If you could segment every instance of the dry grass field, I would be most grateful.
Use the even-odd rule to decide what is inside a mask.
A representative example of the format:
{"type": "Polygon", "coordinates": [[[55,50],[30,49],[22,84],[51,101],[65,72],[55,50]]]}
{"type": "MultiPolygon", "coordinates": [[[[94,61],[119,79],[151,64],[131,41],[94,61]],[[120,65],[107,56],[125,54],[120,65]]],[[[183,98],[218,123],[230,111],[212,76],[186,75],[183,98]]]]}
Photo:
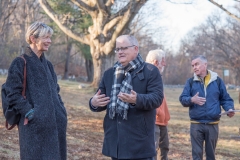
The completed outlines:
{"type": "MultiPolygon", "coordinates": [[[[101,154],[101,150],[103,137],[102,121],[105,113],[93,113],[88,108],[88,100],[94,93],[92,88],[87,87],[79,89],[79,83],[66,81],[59,81],[61,88],[61,95],[68,113],[68,128],[67,132],[68,154],[68,160],[109,160],[110,158],[106,157],[101,154]]],[[[169,128],[170,146],[169,159],[174,160],[191,160],[191,148],[189,132],[189,126],[190,126],[188,113],[188,109],[181,106],[178,100],[178,98],[182,90],[178,88],[176,89],[165,88],[165,94],[171,115],[171,119],[169,123],[169,128]]],[[[240,113],[236,113],[234,117],[230,119],[226,116],[223,116],[219,125],[220,133],[216,151],[217,160],[240,160],[240,139],[231,138],[234,136],[238,136],[240,125],[240,113]]],[[[16,160],[20,159],[19,156],[18,135],[17,128],[11,131],[7,131],[4,126],[5,120],[2,114],[2,110],[0,110],[0,160],[16,160]]],[[[240,106],[238,103],[238,92],[232,90],[228,91],[235,101],[235,108],[240,110],[240,106]]],[[[5,81],[5,77],[0,77],[0,85],[5,81]]]]}

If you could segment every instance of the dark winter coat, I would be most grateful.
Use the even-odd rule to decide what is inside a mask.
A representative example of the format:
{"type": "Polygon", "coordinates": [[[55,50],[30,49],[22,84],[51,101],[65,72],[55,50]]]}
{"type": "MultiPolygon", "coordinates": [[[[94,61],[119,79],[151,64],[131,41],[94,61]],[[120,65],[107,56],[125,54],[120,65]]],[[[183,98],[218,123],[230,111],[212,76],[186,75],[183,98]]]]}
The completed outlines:
{"type": "MultiPolygon", "coordinates": [[[[104,137],[103,148],[102,153],[107,156],[116,158],[121,159],[136,159],[153,157],[157,154],[155,153],[154,132],[154,126],[155,122],[156,108],[160,106],[162,102],[163,98],[163,90],[162,79],[158,69],[154,66],[147,63],[143,63],[143,65],[131,73],[132,79],[133,90],[137,93],[136,105],[130,105],[128,112],[128,116],[127,120],[123,120],[122,116],[118,115],[113,119],[109,119],[109,109],[107,106],[103,107],[99,107],[95,109],[89,104],[92,111],[99,112],[107,109],[106,114],[104,118],[104,122],[103,126],[104,130],[104,137]]],[[[106,94],[106,96],[110,97],[113,83],[114,69],[110,68],[109,70],[105,71],[99,87],[101,94],[106,94]]]]}
{"type": "Polygon", "coordinates": [[[220,120],[221,106],[222,106],[225,111],[229,111],[227,110],[232,109],[234,110],[234,104],[233,100],[227,92],[224,82],[219,77],[219,85],[217,81],[218,74],[209,70],[207,71],[211,74],[211,78],[206,88],[204,84],[204,83],[200,81],[196,75],[194,73],[194,78],[192,84],[190,82],[191,78],[187,80],[187,81],[184,88],[182,93],[179,98],[179,100],[184,107],[189,107],[189,114],[190,118],[192,121],[196,121],[200,123],[209,123],[214,122],[220,120]],[[205,97],[206,99],[206,103],[201,106],[197,104],[191,103],[191,99],[198,91],[200,97],[205,97]]]}
{"type": "Polygon", "coordinates": [[[57,79],[52,65],[49,61],[45,59],[44,54],[39,58],[37,56],[30,48],[27,48],[24,57],[26,60],[27,76],[26,95],[26,99],[23,98],[21,94],[22,90],[23,78],[24,60],[19,57],[15,58],[11,64],[6,82],[7,93],[7,97],[11,105],[22,115],[19,123],[19,132],[20,154],[21,160],[66,160],[66,138],[67,116],[65,108],[59,94],[59,87],[57,83],[57,79]],[[24,126],[24,116],[32,107],[34,110],[34,118],[25,125],[24,126]]]}

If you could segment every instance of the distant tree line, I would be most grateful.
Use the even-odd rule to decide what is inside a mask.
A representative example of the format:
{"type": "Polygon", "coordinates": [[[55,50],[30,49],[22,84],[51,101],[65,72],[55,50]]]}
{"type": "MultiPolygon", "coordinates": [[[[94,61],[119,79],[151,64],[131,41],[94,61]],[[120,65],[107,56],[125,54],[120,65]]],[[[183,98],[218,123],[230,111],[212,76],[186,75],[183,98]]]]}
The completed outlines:
{"type": "MultiPolygon", "coordinates": [[[[175,54],[170,50],[165,50],[163,37],[165,32],[164,28],[152,29],[151,25],[158,25],[154,21],[161,12],[154,10],[154,6],[149,6],[147,2],[152,0],[125,0],[127,1],[113,0],[80,1],[72,0],[41,0],[37,1],[27,0],[8,0],[0,2],[0,69],[7,69],[14,58],[24,52],[24,49],[27,45],[25,41],[25,31],[30,24],[35,21],[43,21],[49,25],[54,29],[54,34],[52,38],[52,45],[46,55],[49,60],[53,62],[57,74],[64,79],[75,78],[80,81],[91,81],[93,86],[97,86],[104,70],[113,65],[116,61],[114,50],[116,37],[122,34],[132,34],[138,38],[140,46],[140,54],[145,58],[149,50],[156,49],[162,49],[166,51],[167,65],[163,74],[164,84],[184,84],[187,78],[192,77],[191,61],[190,60],[192,55],[203,54],[208,58],[209,64],[209,68],[215,71],[228,83],[239,85],[240,71],[239,59],[240,49],[238,44],[239,40],[239,19],[220,5],[220,6],[214,1],[209,1],[231,16],[228,18],[222,18],[219,13],[213,14],[205,23],[191,31],[182,41],[179,51],[175,54]],[[223,70],[229,70],[230,76],[224,78],[223,70]],[[156,42],[152,37],[158,37],[156,42]]],[[[236,6],[234,14],[239,15],[239,7],[236,6]]]]}
{"type": "MultiPolygon", "coordinates": [[[[238,85],[240,85],[240,44],[239,46],[240,38],[240,21],[237,20],[230,17],[223,19],[220,13],[216,12],[208,18],[206,22],[198,27],[194,29],[186,36],[184,40],[182,40],[182,44],[178,55],[182,57],[179,64],[181,68],[185,67],[189,70],[186,72],[190,72],[190,65],[187,67],[183,65],[187,63],[181,63],[184,61],[190,63],[190,57],[194,55],[203,54],[208,58],[208,68],[217,72],[222,79],[227,83],[238,85]],[[224,74],[225,71],[228,71],[229,75],[224,74]]],[[[236,11],[240,11],[239,7],[236,7],[236,11]]],[[[178,74],[184,74],[184,70],[183,72],[178,74]]]]}

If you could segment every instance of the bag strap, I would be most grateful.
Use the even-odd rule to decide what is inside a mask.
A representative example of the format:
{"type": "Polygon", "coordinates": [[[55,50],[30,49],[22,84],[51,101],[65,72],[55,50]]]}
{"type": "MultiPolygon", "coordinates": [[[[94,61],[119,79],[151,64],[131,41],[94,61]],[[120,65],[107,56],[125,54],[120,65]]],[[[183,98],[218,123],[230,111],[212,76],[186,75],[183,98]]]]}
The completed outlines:
{"type": "Polygon", "coordinates": [[[15,126],[19,127],[18,126],[17,124],[14,124],[9,127],[8,126],[8,122],[6,120],[5,125],[5,126],[7,130],[12,130],[15,126]]]}
{"type": "MultiPolygon", "coordinates": [[[[24,60],[24,77],[23,86],[22,95],[24,98],[25,100],[26,98],[26,94],[25,96],[26,92],[26,73],[27,75],[26,68],[26,61],[23,55],[19,56],[24,60]]],[[[5,126],[7,130],[12,130],[16,125],[18,128],[18,124],[14,124],[9,127],[8,124],[8,123],[6,120],[5,126]]]]}

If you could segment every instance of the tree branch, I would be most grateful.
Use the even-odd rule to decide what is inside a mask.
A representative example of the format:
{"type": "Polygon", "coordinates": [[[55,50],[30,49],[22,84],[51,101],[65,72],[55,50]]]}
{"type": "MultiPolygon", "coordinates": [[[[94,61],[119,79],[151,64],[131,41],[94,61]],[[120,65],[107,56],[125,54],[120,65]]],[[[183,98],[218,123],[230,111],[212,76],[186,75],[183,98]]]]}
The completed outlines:
{"type": "MultiPolygon", "coordinates": [[[[101,14],[98,15],[101,17],[98,17],[102,19],[102,23],[101,28],[102,30],[106,24],[110,22],[109,21],[113,20],[111,19],[109,19],[109,18],[111,14],[111,6],[112,6],[114,1],[112,0],[107,0],[107,3],[106,0],[97,0],[96,2],[98,7],[98,11],[99,10],[101,14]]],[[[115,22],[115,19],[114,20],[115,22]]]]}
{"type": "MultiPolygon", "coordinates": [[[[17,7],[17,5],[19,1],[20,0],[16,0],[18,1],[14,3],[16,4],[11,8],[13,8],[10,12],[9,9],[10,10],[9,8],[11,7],[6,7],[8,6],[11,4],[8,4],[12,2],[4,2],[6,3],[2,2],[7,5],[6,6],[3,11],[2,10],[2,8],[0,8],[1,10],[0,9],[1,13],[0,14],[2,14],[3,16],[3,17],[0,16],[1,21],[2,21],[0,29],[0,33],[2,33],[3,32],[6,21],[14,11],[17,7]],[[9,12],[6,16],[3,15],[5,15],[3,12],[7,11],[5,12],[9,11],[9,12]]],[[[5,5],[3,6],[5,7],[5,5]]]]}
{"type": "Polygon", "coordinates": [[[109,47],[104,47],[104,53],[109,53],[112,51],[108,50],[112,48],[115,46],[115,41],[118,35],[119,36],[124,30],[124,29],[134,17],[137,14],[134,12],[138,12],[141,7],[145,4],[147,0],[132,0],[120,11],[122,12],[118,12],[120,17],[121,17],[121,20],[118,20],[116,26],[116,28],[112,35],[111,40],[105,43],[105,46],[111,46],[109,47]],[[127,7],[127,11],[126,9],[127,7]],[[120,16],[121,15],[123,16],[120,16]]]}
{"type": "MultiPolygon", "coordinates": [[[[131,2],[128,3],[128,4],[116,13],[114,14],[109,18],[108,19],[104,24],[103,22],[104,30],[109,29],[110,29],[116,25],[116,23],[120,21],[120,20],[123,16],[129,9],[131,4],[131,2]],[[105,25],[108,23],[108,24],[106,27],[105,25]]],[[[106,34],[106,31],[105,32],[106,34]]]]}
{"type": "MultiPolygon", "coordinates": [[[[65,59],[61,61],[53,64],[53,66],[55,66],[65,62],[66,60],[65,59]]],[[[70,57],[72,57],[78,53],[78,52],[73,53],[75,54],[70,55],[70,57]]]]}
{"type": "Polygon", "coordinates": [[[9,18],[9,17],[13,12],[16,8],[19,1],[20,0],[17,0],[17,1],[13,7],[13,8],[9,13],[4,19],[4,21],[9,18]]]}
{"type": "Polygon", "coordinates": [[[111,16],[109,20],[111,20],[119,16],[125,15],[123,14],[128,11],[131,3],[130,1],[128,4],[116,13],[111,16]]]}
{"type": "Polygon", "coordinates": [[[106,9],[109,15],[111,12],[111,7],[114,3],[114,0],[107,0],[106,4],[105,2],[106,9]]]}
{"type": "Polygon", "coordinates": [[[106,0],[108,1],[104,4],[108,7],[114,4],[114,0],[106,0]]]}
{"type": "Polygon", "coordinates": [[[104,3],[104,0],[97,0],[96,3],[98,7],[98,8],[105,16],[108,15],[107,10],[107,8],[104,3]]]}
{"type": "Polygon", "coordinates": [[[240,21],[240,18],[237,16],[233,14],[226,9],[224,7],[213,0],[207,0],[222,10],[230,16],[234,18],[239,21],[240,21]]]}
{"type": "Polygon", "coordinates": [[[115,25],[116,27],[116,25],[121,19],[121,17],[118,17],[112,20],[106,24],[105,25],[103,31],[104,36],[107,36],[107,31],[111,30],[115,25]]]}
{"type": "Polygon", "coordinates": [[[174,2],[170,0],[165,0],[167,1],[174,4],[192,4],[192,2],[174,2]]]}
{"type": "Polygon", "coordinates": [[[86,2],[81,1],[83,0],[71,0],[72,2],[73,3],[78,6],[78,7],[82,9],[90,14],[92,14],[90,13],[96,10],[96,6],[95,8],[96,4],[96,1],[95,3],[91,1],[88,1],[88,3],[86,2]]]}
{"type": "Polygon", "coordinates": [[[90,40],[89,35],[82,36],[78,35],[77,34],[72,32],[69,28],[62,24],[58,18],[58,16],[53,10],[47,2],[43,3],[43,0],[39,0],[40,5],[46,13],[58,26],[62,31],[70,37],[76,40],[85,44],[88,44],[89,46],[90,40]]]}

